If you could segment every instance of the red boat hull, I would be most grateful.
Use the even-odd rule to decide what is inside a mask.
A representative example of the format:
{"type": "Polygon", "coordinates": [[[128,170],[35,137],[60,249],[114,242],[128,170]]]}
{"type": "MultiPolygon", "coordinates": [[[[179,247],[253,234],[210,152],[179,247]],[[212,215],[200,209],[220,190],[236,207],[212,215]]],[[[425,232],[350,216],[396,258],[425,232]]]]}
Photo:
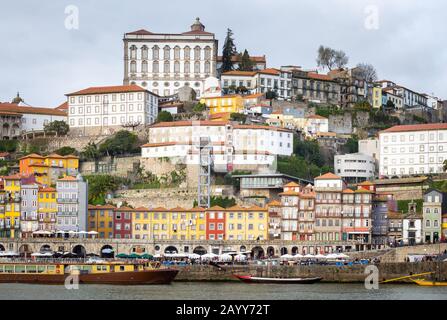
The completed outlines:
{"type": "MultiPolygon", "coordinates": [[[[137,285],[160,284],[170,284],[177,275],[179,271],[174,269],[159,269],[155,270],[150,270],[130,272],[117,272],[90,274],[79,274],[79,284],[98,284],[121,285],[137,285]]],[[[40,284],[64,284],[67,276],[67,274],[16,274],[2,273],[0,276],[0,283],[17,283],[40,284]]]]}

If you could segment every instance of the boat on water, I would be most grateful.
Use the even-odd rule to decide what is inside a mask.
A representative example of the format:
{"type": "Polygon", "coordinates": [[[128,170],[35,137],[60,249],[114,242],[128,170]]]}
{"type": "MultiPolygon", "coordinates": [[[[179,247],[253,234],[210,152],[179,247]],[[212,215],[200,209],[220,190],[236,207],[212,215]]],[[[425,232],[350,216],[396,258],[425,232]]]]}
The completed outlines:
{"type": "Polygon", "coordinates": [[[447,282],[445,281],[433,281],[422,279],[410,279],[414,282],[420,286],[447,286],[447,282]]]}
{"type": "Polygon", "coordinates": [[[254,277],[250,275],[238,275],[234,274],[234,276],[240,280],[245,283],[255,283],[278,284],[312,284],[320,281],[323,279],[320,277],[298,278],[278,278],[258,277],[254,277]]]}
{"type": "Polygon", "coordinates": [[[64,284],[68,276],[73,276],[69,279],[77,279],[79,284],[98,284],[123,285],[170,284],[178,274],[178,270],[169,268],[163,268],[158,264],[153,262],[141,263],[137,263],[118,261],[96,262],[92,263],[84,262],[12,262],[0,262],[0,283],[17,283],[40,284],[64,284]]]}

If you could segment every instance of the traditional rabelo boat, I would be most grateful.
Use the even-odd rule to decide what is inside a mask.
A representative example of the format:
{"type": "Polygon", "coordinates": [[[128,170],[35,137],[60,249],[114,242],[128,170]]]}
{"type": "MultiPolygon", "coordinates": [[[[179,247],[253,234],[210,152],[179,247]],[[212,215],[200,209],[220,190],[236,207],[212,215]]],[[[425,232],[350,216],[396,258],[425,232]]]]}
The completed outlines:
{"type": "Polygon", "coordinates": [[[167,268],[162,268],[159,263],[155,262],[137,263],[119,261],[87,263],[79,262],[12,262],[0,262],[0,283],[60,284],[64,284],[67,278],[74,279],[80,284],[100,284],[125,285],[169,284],[173,281],[177,274],[178,270],[167,268]]]}
{"type": "Polygon", "coordinates": [[[278,278],[258,277],[254,277],[250,275],[238,275],[234,274],[234,276],[240,280],[245,283],[257,283],[280,284],[312,284],[320,281],[323,279],[320,277],[298,278],[278,278]]]}

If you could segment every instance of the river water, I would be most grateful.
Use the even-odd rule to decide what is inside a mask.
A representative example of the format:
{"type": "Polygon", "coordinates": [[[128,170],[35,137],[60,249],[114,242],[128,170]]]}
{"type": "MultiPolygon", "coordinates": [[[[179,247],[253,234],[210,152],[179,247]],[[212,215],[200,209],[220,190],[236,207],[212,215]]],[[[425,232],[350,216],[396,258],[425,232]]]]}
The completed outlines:
{"type": "Polygon", "coordinates": [[[369,300],[373,299],[400,300],[414,299],[421,300],[447,300],[447,287],[421,287],[413,284],[403,285],[396,285],[388,284],[380,285],[379,290],[366,290],[363,284],[333,284],[323,283],[304,285],[284,284],[280,285],[270,284],[246,284],[238,282],[223,283],[217,282],[175,282],[170,285],[124,286],[92,285],[80,285],[78,290],[67,290],[64,286],[52,285],[0,284],[0,300],[25,300],[29,299],[44,300],[80,300],[84,299],[93,300],[97,299],[114,300],[182,300],[196,299],[201,300],[306,300],[369,300]]]}

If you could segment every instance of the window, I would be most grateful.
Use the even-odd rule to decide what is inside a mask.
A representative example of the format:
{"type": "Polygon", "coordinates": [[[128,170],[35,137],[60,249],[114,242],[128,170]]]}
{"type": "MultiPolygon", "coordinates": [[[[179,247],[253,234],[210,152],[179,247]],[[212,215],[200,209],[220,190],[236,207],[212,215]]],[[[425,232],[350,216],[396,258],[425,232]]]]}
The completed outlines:
{"type": "Polygon", "coordinates": [[[159,73],[159,65],[158,61],[154,61],[153,64],[153,68],[152,72],[155,73],[159,73]]]}
{"type": "Polygon", "coordinates": [[[143,61],[142,63],[142,67],[141,69],[143,73],[147,73],[148,71],[148,65],[147,61],[143,61]]]}
{"type": "Polygon", "coordinates": [[[189,74],[190,72],[190,64],[189,62],[185,62],[184,65],[184,73],[189,74]]]}
{"type": "Polygon", "coordinates": [[[169,73],[170,71],[170,65],[169,61],[165,61],[164,64],[164,73],[169,73]]]}
{"type": "Polygon", "coordinates": [[[170,58],[170,48],[169,46],[165,46],[163,50],[164,52],[164,57],[162,57],[166,60],[169,60],[170,58]]]}
{"type": "Polygon", "coordinates": [[[136,65],[136,61],[131,61],[130,66],[130,72],[132,73],[136,73],[137,71],[136,65]]]}
{"type": "Polygon", "coordinates": [[[194,73],[199,74],[200,72],[200,62],[196,61],[194,64],[194,73]]]}
{"type": "Polygon", "coordinates": [[[194,49],[194,59],[196,60],[200,60],[201,50],[199,46],[196,46],[194,49]]]}
{"type": "Polygon", "coordinates": [[[158,60],[159,58],[159,48],[158,46],[154,46],[152,49],[152,60],[158,60]]]}

